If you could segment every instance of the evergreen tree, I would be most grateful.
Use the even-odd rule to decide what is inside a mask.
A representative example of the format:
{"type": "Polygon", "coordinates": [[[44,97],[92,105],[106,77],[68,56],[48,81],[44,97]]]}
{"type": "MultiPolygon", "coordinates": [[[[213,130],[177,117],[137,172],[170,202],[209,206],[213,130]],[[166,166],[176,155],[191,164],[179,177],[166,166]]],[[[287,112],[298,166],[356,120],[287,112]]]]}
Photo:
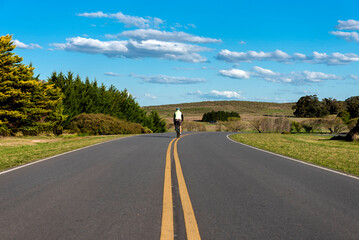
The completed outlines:
{"type": "Polygon", "coordinates": [[[13,135],[20,131],[26,134],[35,135],[44,131],[52,131],[57,134],[61,133],[61,124],[65,117],[63,114],[62,99],[61,91],[50,84],[41,81],[37,78],[33,78],[33,67],[21,63],[23,59],[12,52],[16,47],[12,41],[12,36],[8,35],[0,37],[0,122],[1,128],[6,130],[8,134],[13,135]]]}

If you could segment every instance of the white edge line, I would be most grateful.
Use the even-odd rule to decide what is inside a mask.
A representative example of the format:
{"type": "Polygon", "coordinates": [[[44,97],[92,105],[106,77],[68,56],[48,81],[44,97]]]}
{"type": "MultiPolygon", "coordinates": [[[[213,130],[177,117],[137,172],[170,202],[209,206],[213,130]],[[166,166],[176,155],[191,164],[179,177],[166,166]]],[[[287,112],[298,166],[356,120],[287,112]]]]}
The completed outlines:
{"type": "Polygon", "coordinates": [[[0,175],[7,173],[23,168],[45,161],[64,155],[78,151],[88,148],[98,145],[111,142],[114,141],[123,139],[131,137],[134,137],[132,136],[125,136],[127,137],[118,138],[110,140],[103,142],[98,143],[84,147],[59,154],[42,159],[22,165],[21,165],[17,167],[11,168],[7,170],[3,171],[0,172],[0,175]]]}
{"type": "Polygon", "coordinates": [[[284,158],[290,160],[307,165],[324,170],[330,172],[345,176],[351,178],[358,180],[359,180],[359,177],[358,177],[348,174],[331,169],[320,166],[306,162],[296,159],[282,155],[265,150],[255,147],[242,143],[236,141],[230,138],[229,136],[234,134],[229,134],[225,137],[231,141],[235,143],[243,145],[247,147],[261,151],[267,153],[284,158]]]}

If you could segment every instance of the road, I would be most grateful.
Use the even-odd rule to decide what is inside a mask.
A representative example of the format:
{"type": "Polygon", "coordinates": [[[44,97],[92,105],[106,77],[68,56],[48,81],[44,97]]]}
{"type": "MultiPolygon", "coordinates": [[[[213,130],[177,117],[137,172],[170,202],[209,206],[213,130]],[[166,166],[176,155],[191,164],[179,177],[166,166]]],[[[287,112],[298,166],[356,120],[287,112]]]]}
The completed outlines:
{"type": "Polygon", "coordinates": [[[191,229],[197,230],[202,239],[359,239],[359,180],[307,165],[251,148],[228,140],[225,133],[202,133],[187,135],[176,142],[172,141],[175,133],[141,135],[108,142],[63,155],[0,175],[0,239],[160,239],[167,225],[173,225],[175,239],[186,239],[191,229]],[[170,221],[164,224],[165,206],[171,206],[173,216],[170,221]],[[169,179],[172,187],[168,188],[171,198],[166,198],[166,188],[165,179],[169,179]],[[172,157],[178,153],[178,162],[172,157]],[[164,170],[170,161],[169,171],[164,170]],[[187,191],[188,199],[184,196],[187,191]]]}

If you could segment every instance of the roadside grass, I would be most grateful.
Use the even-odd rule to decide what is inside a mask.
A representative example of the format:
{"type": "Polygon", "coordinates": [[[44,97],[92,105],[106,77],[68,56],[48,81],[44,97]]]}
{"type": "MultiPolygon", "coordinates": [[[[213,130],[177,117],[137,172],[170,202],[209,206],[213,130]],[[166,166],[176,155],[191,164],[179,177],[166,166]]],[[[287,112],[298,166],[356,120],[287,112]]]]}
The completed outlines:
{"type": "Polygon", "coordinates": [[[10,137],[0,138],[0,172],[6,169],[14,167],[59,154],[84,147],[114,139],[120,138],[131,135],[114,135],[88,136],[68,134],[70,135],[57,136],[59,137],[51,136],[21,137],[10,137]]]}
{"type": "Polygon", "coordinates": [[[249,134],[239,134],[231,135],[230,138],[236,141],[276,153],[314,164],[354,175],[359,176],[359,142],[349,142],[338,140],[330,140],[331,136],[314,134],[287,134],[289,135],[274,133],[253,133],[249,134]]]}

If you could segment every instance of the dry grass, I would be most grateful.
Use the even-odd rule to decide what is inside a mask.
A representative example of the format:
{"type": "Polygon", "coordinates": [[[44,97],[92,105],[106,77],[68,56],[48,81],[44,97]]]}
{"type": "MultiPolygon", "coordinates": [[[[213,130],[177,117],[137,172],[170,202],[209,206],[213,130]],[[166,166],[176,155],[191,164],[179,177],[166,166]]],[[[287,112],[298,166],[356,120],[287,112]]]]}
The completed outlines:
{"type": "Polygon", "coordinates": [[[359,176],[359,142],[349,142],[337,140],[330,140],[331,136],[326,135],[306,134],[291,134],[287,135],[270,133],[264,133],[260,134],[238,134],[230,136],[233,140],[273,152],[277,153],[297,159],[351,174],[359,176]]]}

